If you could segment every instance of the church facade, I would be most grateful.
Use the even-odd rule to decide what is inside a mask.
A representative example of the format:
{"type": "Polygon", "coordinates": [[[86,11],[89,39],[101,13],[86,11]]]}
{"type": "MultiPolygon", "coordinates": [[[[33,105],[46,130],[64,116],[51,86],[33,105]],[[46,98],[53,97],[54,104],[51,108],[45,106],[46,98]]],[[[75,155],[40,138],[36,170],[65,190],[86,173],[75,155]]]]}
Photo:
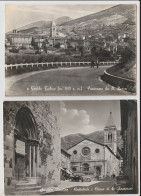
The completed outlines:
{"type": "Polygon", "coordinates": [[[110,115],[106,127],[105,125],[104,134],[104,144],[94,141],[93,140],[84,138],[84,140],[78,143],[71,147],[68,151],[71,155],[71,163],[70,161],[71,169],[72,171],[77,174],[87,175],[91,175],[95,178],[100,178],[102,179],[106,177],[110,177],[119,175],[120,169],[120,164],[121,160],[120,159],[118,155],[117,157],[117,142],[116,131],[116,127],[113,121],[112,114],[111,112],[110,115]]]}

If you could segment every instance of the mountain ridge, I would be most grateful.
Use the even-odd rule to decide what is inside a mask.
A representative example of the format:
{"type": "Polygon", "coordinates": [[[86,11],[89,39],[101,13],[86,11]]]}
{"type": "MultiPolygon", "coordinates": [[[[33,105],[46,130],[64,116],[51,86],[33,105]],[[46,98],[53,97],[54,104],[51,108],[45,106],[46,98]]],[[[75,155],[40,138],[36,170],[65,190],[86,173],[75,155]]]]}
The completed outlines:
{"type": "MultiPolygon", "coordinates": [[[[119,30],[118,32],[122,31],[124,32],[128,31],[129,33],[133,27],[135,23],[135,11],[136,7],[134,5],[130,4],[119,4],[104,10],[91,14],[81,17],[75,19],[71,19],[69,16],[65,16],[57,18],[55,21],[59,31],[63,31],[69,33],[70,31],[74,31],[74,27],[76,33],[82,32],[82,34],[84,33],[84,29],[91,30],[96,30],[101,31],[103,26],[112,28],[110,27],[112,26],[118,28],[119,30]],[[128,29],[126,31],[127,25],[129,25],[128,29]],[[69,30],[66,28],[69,27],[69,30]]],[[[51,21],[37,21],[32,23],[31,23],[17,29],[19,32],[30,33],[30,28],[32,33],[34,33],[34,29],[36,34],[37,33],[41,30],[47,30],[49,27],[50,29],[51,21]]]]}
{"type": "MultiPolygon", "coordinates": [[[[118,13],[122,13],[123,11],[124,9],[124,11],[128,8],[132,8],[133,10],[133,5],[124,5],[120,4],[115,6],[114,6],[110,8],[108,8],[99,12],[98,12],[91,14],[78,18],[72,20],[63,24],[62,25],[64,26],[69,24],[70,25],[72,23],[77,23],[84,22],[86,19],[86,17],[88,21],[89,20],[96,18],[98,19],[103,18],[103,14],[107,16],[109,16],[109,14],[111,15],[111,11],[110,13],[111,9],[113,11],[112,13],[115,14],[115,11],[118,11],[118,13]],[[119,8],[121,9],[118,9],[119,8]],[[116,10],[117,9],[119,10],[116,10]]],[[[124,13],[125,15],[125,12],[124,13]]]]}
{"type": "MultiPolygon", "coordinates": [[[[43,29],[46,28],[50,28],[50,26],[52,22],[53,21],[48,20],[50,21],[39,20],[41,21],[36,21],[23,26],[18,28],[17,29],[18,32],[28,31],[30,29],[36,28],[34,29],[39,28],[43,29]]],[[[61,25],[61,24],[70,20],[71,20],[71,18],[67,16],[63,16],[61,17],[60,17],[56,19],[55,20],[56,25],[61,25]]]]}

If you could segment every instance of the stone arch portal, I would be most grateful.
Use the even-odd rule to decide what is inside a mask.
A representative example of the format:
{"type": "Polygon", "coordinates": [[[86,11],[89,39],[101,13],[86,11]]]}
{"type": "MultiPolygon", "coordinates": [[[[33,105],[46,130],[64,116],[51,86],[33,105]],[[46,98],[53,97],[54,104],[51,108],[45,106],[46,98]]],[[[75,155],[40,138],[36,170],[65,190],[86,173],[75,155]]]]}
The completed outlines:
{"type": "Polygon", "coordinates": [[[18,110],[18,111],[15,118],[15,128],[14,133],[15,153],[15,168],[14,170],[15,174],[15,178],[18,180],[23,180],[27,178],[33,178],[37,177],[37,170],[39,163],[39,143],[37,137],[38,132],[37,131],[37,127],[35,119],[31,111],[28,107],[24,106],[18,110]]]}

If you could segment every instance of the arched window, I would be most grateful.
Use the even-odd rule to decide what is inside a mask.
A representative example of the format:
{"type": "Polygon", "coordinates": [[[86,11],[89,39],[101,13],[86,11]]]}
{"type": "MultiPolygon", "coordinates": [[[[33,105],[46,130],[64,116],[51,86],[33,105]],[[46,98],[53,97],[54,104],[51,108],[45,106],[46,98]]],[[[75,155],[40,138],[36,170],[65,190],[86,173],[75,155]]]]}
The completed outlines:
{"type": "Polygon", "coordinates": [[[81,166],[83,166],[83,171],[89,171],[89,164],[87,163],[85,163],[81,166]]]}
{"type": "Polygon", "coordinates": [[[112,140],[112,133],[108,133],[108,140],[112,140]]]}

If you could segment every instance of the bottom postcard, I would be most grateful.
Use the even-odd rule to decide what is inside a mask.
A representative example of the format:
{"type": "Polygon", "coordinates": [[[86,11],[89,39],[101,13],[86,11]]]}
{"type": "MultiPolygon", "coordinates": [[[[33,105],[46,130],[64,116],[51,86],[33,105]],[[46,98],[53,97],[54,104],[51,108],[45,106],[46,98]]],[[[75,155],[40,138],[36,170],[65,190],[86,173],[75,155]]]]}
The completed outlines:
{"type": "Polygon", "coordinates": [[[138,142],[137,119],[137,100],[112,100],[92,101],[88,101],[8,101],[4,102],[4,182],[6,195],[57,195],[106,194],[138,194],[138,142]]]}

